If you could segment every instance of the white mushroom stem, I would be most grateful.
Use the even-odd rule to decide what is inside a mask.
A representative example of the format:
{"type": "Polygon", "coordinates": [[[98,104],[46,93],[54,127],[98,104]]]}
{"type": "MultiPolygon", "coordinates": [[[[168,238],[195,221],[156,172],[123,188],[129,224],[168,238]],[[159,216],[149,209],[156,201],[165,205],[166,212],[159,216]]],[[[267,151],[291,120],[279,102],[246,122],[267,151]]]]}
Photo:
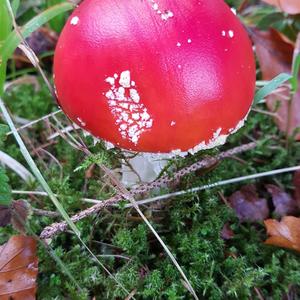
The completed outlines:
{"type": "MultiPolygon", "coordinates": [[[[128,158],[128,160],[122,160],[122,183],[127,187],[132,187],[142,182],[142,183],[151,182],[157,178],[160,173],[167,164],[170,158],[169,154],[162,155],[158,154],[146,153],[139,153],[132,158],[128,158]]],[[[125,156],[129,156],[129,154],[125,154],[125,156]]]]}

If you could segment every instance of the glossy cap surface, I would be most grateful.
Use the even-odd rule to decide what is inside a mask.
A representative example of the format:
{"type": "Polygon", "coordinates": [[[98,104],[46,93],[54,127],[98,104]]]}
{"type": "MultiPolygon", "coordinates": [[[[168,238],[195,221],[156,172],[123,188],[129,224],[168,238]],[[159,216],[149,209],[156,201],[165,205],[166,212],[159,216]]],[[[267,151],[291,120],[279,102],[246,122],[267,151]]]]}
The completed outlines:
{"type": "Polygon", "coordinates": [[[148,0],[85,0],[73,13],[63,30],[56,49],[54,65],[55,83],[60,104],[67,115],[80,126],[94,135],[122,148],[138,151],[153,152],[187,151],[198,145],[198,149],[205,149],[224,143],[228,135],[240,127],[250,108],[254,96],[255,80],[255,64],[251,43],[245,30],[236,16],[222,0],[148,0]]]}

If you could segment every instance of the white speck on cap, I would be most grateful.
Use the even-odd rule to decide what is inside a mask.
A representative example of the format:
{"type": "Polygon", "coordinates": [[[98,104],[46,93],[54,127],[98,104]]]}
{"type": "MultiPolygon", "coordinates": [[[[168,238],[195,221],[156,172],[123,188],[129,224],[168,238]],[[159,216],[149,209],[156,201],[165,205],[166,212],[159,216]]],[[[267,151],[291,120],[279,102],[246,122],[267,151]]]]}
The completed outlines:
{"type": "Polygon", "coordinates": [[[153,3],[153,5],[152,6],[155,11],[159,9],[159,7],[157,3],[153,3]]]}
{"type": "Polygon", "coordinates": [[[119,84],[125,88],[129,88],[130,86],[130,72],[128,69],[127,71],[123,71],[120,76],[119,84]]]}
{"type": "Polygon", "coordinates": [[[159,7],[158,2],[157,4],[155,0],[148,0],[150,3],[153,10],[160,16],[163,21],[166,21],[174,16],[173,12],[169,10],[165,10],[163,13],[162,11],[159,7]]]}
{"type": "Polygon", "coordinates": [[[141,136],[141,134],[147,130],[152,128],[153,124],[153,120],[149,114],[147,109],[144,104],[140,103],[140,96],[136,88],[130,88],[131,86],[135,86],[135,82],[130,80],[130,71],[127,70],[122,72],[120,76],[119,85],[115,83],[115,79],[118,78],[118,74],[115,74],[114,77],[108,77],[104,80],[111,85],[111,89],[104,94],[108,99],[108,105],[112,113],[116,119],[114,124],[118,125],[118,130],[123,138],[128,140],[135,144],[137,144],[141,136]]]}
{"type": "Polygon", "coordinates": [[[115,99],[115,97],[114,93],[110,90],[107,92],[106,92],[105,96],[109,99],[113,99],[111,100],[115,99]]]}
{"type": "Polygon", "coordinates": [[[140,114],[138,113],[133,113],[132,115],[132,119],[135,120],[139,120],[140,118],[140,114]]]}
{"type": "Polygon", "coordinates": [[[79,21],[79,17],[77,16],[75,16],[71,19],[70,24],[73,25],[77,25],[79,21]]]}
{"type": "Polygon", "coordinates": [[[165,12],[161,14],[161,19],[165,21],[169,20],[168,19],[173,17],[174,16],[173,12],[169,11],[171,10],[166,10],[165,12]]]}
{"type": "Polygon", "coordinates": [[[172,153],[183,157],[189,154],[194,154],[201,150],[205,150],[209,149],[225,144],[228,135],[220,134],[222,130],[222,128],[218,128],[214,133],[212,138],[210,139],[208,143],[207,143],[204,141],[192,148],[187,151],[181,151],[181,149],[173,150],[172,153]]]}
{"type": "Polygon", "coordinates": [[[180,47],[181,45],[181,43],[179,42],[177,42],[177,46],[180,47]]]}
{"type": "Polygon", "coordinates": [[[192,148],[187,151],[182,151],[178,149],[171,152],[176,155],[183,156],[183,157],[189,154],[194,154],[201,150],[205,150],[214,148],[215,147],[223,145],[226,141],[228,136],[235,133],[244,126],[249,114],[251,110],[251,107],[250,109],[244,118],[237,123],[237,125],[229,130],[229,134],[221,134],[222,130],[222,128],[218,128],[213,134],[213,136],[209,141],[208,143],[204,143],[206,142],[204,141],[192,148]]]}
{"type": "Polygon", "coordinates": [[[192,40],[190,39],[187,40],[188,43],[192,43],[192,40]]]}
{"type": "Polygon", "coordinates": [[[122,130],[126,130],[127,128],[127,124],[124,124],[124,123],[120,125],[120,129],[122,130]]]}
{"type": "Polygon", "coordinates": [[[115,78],[113,77],[107,77],[105,80],[106,82],[112,85],[116,84],[115,83],[115,78]]]}
{"type": "Polygon", "coordinates": [[[234,36],[234,31],[230,30],[228,32],[230,38],[233,38],[234,36]]]}
{"type": "Polygon", "coordinates": [[[140,97],[136,89],[130,89],[130,96],[132,100],[136,103],[139,103],[140,99],[140,97]]]}

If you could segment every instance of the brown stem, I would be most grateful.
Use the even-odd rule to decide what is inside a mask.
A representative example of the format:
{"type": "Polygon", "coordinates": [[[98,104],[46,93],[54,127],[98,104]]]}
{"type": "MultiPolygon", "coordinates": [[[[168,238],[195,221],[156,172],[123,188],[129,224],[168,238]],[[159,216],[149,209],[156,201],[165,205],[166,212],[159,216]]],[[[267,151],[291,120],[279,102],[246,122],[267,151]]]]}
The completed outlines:
{"type": "Polygon", "coordinates": [[[60,213],[56,212],[50,211],[34,208],[32,208],[33,213],[36,215],[40,216],[44,216],[54,218],[60,217],[61,215],[60,213]]]}

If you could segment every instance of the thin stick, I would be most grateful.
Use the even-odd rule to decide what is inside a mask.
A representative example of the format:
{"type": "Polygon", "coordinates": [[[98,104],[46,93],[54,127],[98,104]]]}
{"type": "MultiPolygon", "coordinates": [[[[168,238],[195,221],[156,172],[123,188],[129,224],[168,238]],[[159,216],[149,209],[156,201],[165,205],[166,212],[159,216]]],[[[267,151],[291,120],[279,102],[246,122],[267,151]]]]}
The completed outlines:
{"type": "MultiPolygon", "coordinates": [[[[191,188],[193,189],[184,190],[172,193],[165,194],[155,197],[144,199],[136,202],[139,206],[142,205],[148,204],[153,202],[160,201],[173,197],[177,197],[183,195],[217,187],[240,182],[248,180],[256,179],[264,177],[273,176],[280,174],[297,171],[300,170],[300,166],[278,169],[266,172],[258,173],[250,175],[233,178],[206,185],[199,187],[191,188]]],[[[49,195],[45,192],[31,191],[12,190],[12,194],[28,195],[47,196],[49,195]]],[[[81,200],[88,203],[92,203],[104,205],[107,200],[99,200],[87,198],[82,198],[81,200]]],[[[129,208],[133,205],[129,204],[125,204],[125,208],[129,208]]],[[[110,205],[105,205],[106,207],[110,205]]]]}
{"type": "MultiPolygon", "coordinates": [[[[162,195],[155,197],[137,201],[137,204],[140,205],[148,204],[154,202],[168,199],[172,197],[176,197],[184,195],[191,193],[199,192],[200,191],[217,187],[240,182],[248,180],[260,178],[270,176],[272,176],[289,172],[293,172],[299,170],[300,170],[300,166],[296,166],[294,167],[284,168],[250,175],[224,180],[218,182],[189,189],[167,194],[162,195]]],[[[131,203],[124,206],[127,208],[132,207],[131,203]]]]}
{"type": "Polygon", "coordinates": [[[60,216],[60,213],[56,212],[49,211],[35,208],[32,208],[32,212],[36,215],[40,216],[44,216],[54,218],[56,218],[60,216]]]}
{"type": "MultiPolygon", "coordinates": [[[[32,195],[36,196],[49,197],[49,196],[47,192],[37,191],[32,191],[16,190],[12,190],[11,192],[12,194],[21,195],[32,195]]],[[[102,203],[106,200],[99,200],[87,198],[83,198],[80,200],[89,203],[102,203]]],[[[57,197],[60,195],[54,194],[55,197],[57,197]]]]}
{"type": "MultiPolygon", "coordinates": [[[[33,126],[35,124],[39,123],[41,121],[49,119],[49,118],[54,116],[59,113],[63,111],[62,110],[58,110],[58,111],[51,113],[40,118],[32,121],[24,125],[17,128],[16,129],[17,132],[26,128],[33,126]]],[[[8,136],[12,134],[14,133],[11,131],[7,133],[7,137],[8,136]]]]}

